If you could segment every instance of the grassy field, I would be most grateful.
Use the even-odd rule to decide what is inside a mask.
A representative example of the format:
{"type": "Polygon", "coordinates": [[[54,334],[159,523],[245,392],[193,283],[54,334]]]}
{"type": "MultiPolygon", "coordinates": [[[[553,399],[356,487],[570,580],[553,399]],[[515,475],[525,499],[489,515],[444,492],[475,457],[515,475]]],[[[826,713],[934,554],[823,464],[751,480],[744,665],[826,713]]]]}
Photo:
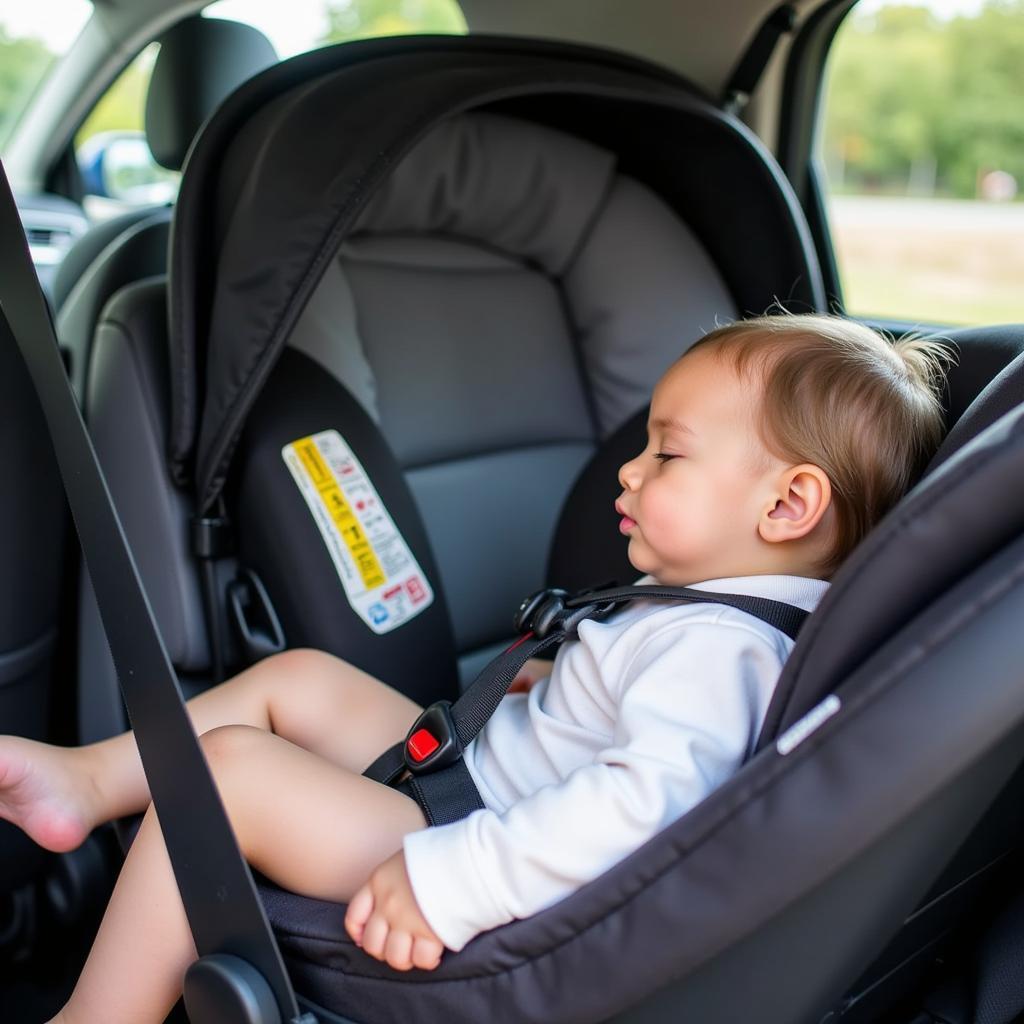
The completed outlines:
{"type": "Polygon", "coordinates": [[[848,196],[835,196],[829,200],[830,221],[838,257],[847,311],[858,315],[888,317],[925,323],[974,324],[1024,321],[1024,203],[1001,204],[960,201],[848,196]]]}

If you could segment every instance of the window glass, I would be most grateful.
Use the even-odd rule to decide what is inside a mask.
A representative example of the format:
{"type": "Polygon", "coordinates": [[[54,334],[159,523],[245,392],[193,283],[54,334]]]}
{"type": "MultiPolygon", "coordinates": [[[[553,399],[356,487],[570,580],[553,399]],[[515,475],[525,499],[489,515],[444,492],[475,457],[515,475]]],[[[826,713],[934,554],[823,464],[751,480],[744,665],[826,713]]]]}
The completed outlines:
{"type": "Polygon", "coordinates": [[[262,0],[219,0],[204,10],[208,16],[240,21],[253,25],[268,36],[282,59],[320,46],[361,38],[416,33],[465,34],[465,20],[456,0],[308,0],[283,4],[269,4],[262,0]]]}
{"type": "Polygon", "coordinates": [[[1024,116],[1024,0],[933,0],[911,4],[863,0],[840,27],[828,62],[816,156],[824,178],[827,207],[847,311],[856,315],[929,323],[988,323],[1024,320],[1024,116]]]}
{"type": "Polygon", "coordinates": [[[88,0],[49,0],[45,3],[29,3],[4,0],[0,5],[0,153],[16,122],[32,95],[55,61],[68,50],[91,14],[92,7],[88,0]]]}
{"type": "Polygon", "coordinates": [[[164,168],[156,163],[147,145],[144,129],[146,95],[159,45],[153,42],[124,70],[94,107],[75,137],[75,152],[82,178],[86,210],[92,219],[103,219],[133,207],[170,202],[177,194],[181,173],[164,168]]]}

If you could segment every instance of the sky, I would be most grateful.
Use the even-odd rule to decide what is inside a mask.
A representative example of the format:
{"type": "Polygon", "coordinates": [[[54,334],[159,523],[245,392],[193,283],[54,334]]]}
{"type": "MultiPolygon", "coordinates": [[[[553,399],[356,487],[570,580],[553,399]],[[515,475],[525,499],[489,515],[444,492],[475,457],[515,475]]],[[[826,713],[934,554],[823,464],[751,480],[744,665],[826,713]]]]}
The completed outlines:
{"type": "MultiPolygon", "coordinates": [[[[261,29],[271,39],[282,58],[310,47],[323,32],[325,0],[222,0],[210,11],[222,17],[246,21],[261,29]]],[[[87,0],[0,0],[0,23],[13,36],[31,35],[41,39],[56,53],[66,50],[85,22],[91,6],[87,0]]],[[[943,18],[976,12],[982,6],[982,0],[910,0],[919,6],[926,6],[943,18]]],[[[867,13],[895,0],[861,0],[858,9],[867,13]]]]}

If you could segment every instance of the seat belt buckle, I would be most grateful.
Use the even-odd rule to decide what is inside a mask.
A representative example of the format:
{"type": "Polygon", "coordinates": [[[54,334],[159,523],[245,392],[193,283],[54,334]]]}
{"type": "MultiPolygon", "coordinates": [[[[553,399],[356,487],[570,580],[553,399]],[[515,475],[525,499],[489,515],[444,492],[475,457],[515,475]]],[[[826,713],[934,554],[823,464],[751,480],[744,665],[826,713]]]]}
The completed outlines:
{"type": "Polygon", "coordinates": [[[408,733],[403,748],[406,767],[414,774],[424,774],[450,766],[462,757],[463,751],[451,713],[450,701],[443,700],[433,703],[423,711],[408,733]]]}

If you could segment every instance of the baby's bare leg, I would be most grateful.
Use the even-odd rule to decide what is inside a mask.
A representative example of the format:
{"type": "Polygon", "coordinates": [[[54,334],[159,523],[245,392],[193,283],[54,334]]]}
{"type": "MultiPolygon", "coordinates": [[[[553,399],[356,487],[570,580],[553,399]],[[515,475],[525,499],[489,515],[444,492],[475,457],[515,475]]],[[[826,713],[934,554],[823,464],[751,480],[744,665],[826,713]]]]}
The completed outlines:
{"type": "MultiPolygon", "coordinates": [[[[294,650],[266,659],[228,681],[190,700],[187,707],[198,734],[226,725],[241,724],[273,732],[345,768],[360,772],[384,749],[404,737],[420,709],[417,704],[367,674],[331,655],[311,650],[294,650]]],[[[99,823],[143,810],[149,802],[149,792],[132,732],[82,748],[62,749],[13,737],[0,738],[0,816],[22,827],[38,842],[51,849],[72,849],[99,823]]]]}
{"type": "MultiPolygon", "coordinates": [[[[284,887],[315,898],[347,901],[377,865],[400,848],[403,835],[426,826],[421,812],[412,800],[267,733],[253,728],[227,727],[204,735],[202,742],[243,853],[252,865],[284,887]]],[[[69,1024],[157,1024],[164,1019],[180,992],[182,977],[195,951],[157,822],[151,809],[130,851],[88,961],[69,1004],[55,1020],[69,1024]]]]}

